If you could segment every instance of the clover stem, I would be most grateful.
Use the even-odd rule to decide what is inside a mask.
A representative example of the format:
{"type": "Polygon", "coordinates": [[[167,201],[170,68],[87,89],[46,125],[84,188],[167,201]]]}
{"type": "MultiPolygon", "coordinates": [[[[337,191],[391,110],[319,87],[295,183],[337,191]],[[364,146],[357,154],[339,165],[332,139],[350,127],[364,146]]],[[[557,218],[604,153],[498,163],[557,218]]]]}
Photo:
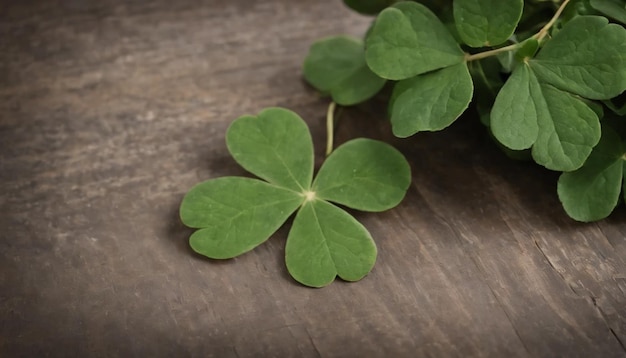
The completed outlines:
{"type": "Polygon", "coordinates": [[[482,59],[496,55],[500,53],[505,52],[512,51],[517,49],[522,46],[521,45],[520,43],[516,43],[511,45],[495,49],[474,54],[466,54],[465,58],[466,62],[468,62],[482,59]]]}
{"type": "Polygon", "coordinates": [[[540,42],[548,33],[550,29],[556,22],[564,10],[567,5],[570,1],[571,0],[564,0],[551,19],[547,24],[543,26],[541,30],[535,35],[534,36],[536,40],[540,42]]]}
{"type": "Polygon", "coordinates": [[[334,114],[336,106],[336,102],[331,102],[328,108],[327,115],[327,120],[326,124],[327,130],[327,139],[326,156],[330,155],[333,150],[334,125],[334,114]]]}
{"type": "MultiPolygon", "coordinates": [[[[495,49],[474,54],[466,54],[465,57],[466,62],[469,62],[482,59],[496,55],[503,52],[511,51],[516,50],[521,47],[521,43],[515,43],[507,46],[495,49]]],[[[569,2],[571,0],[564,0],[549,22],[541,28],[542,29],[533,36],[539,43],[547,34],[549,30],[556,22],[569,2]]]]}

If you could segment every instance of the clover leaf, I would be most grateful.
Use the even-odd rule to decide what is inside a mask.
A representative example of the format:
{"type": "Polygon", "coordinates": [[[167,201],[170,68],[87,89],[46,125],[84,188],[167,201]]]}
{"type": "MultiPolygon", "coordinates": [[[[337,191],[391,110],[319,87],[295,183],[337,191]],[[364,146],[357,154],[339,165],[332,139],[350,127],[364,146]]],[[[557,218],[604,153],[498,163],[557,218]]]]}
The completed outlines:
{"type": "Polygon", "coordinates": [[[471,76],[466,62],[455,65],[397,82],[390,103],[390,110],[393,133],[398,137],[408,137],[420,131],[437,131],[445,128],[455,121],[467,108],[472,98],[473,92],[473,85],[471,76]]]}
{"type": "Polygon", "coordinates": [[[557,88],[591,99],[607,99],[617,96],[626,89],[626,29],[616,24],[609,24],[606,18],[598,16],[579,16],[569,22],[542,48],[534,59],[529,61],[530,65],[542,82],[550,84],[557,88]]]}
{"type": "Polygon", "coordinates": [[[622,0],[590,0],[589,2],[592,7],[604,15],[614,19],[626,25],[626,1],[622,0]]]}
{"type": "Polygon", "coordinates": [[[603,219],[609,215],[618,204],[623,185],[626,194],[626,183],[623,183],[624,172],[626,168],[626,147],[617,133],[608,127],[604,125],[600,141],[582,167],[576,171],[563,173],[559,178],[557,190],[559,198],[567,214],[575,220],[586,222],[603,219]]]}
{"type": "Polygon", "coordinates": [[[314,87],[323,93],[330,95],[335,103],[346,106],[357,104],[370,98],[380,91],[385,84],[386,80],[379,77],[370,70],[365,61],[365,54],[363,40],[347,36],[336,36],[319,40],[310,47],[309,53],[304,62],[303,73],[306,80],[314,87]]]}
{"type": "Polygon", "coordinates": [[[251,250],[265,241],[297,210],[297,214],[286,243],[286,266],[293,278],[302,284],[313,287],[322,287],[332,282],[336,276],[348,281],[356,281],[365,276],[373,267],[377,253],[376,246],[368,231],[350,214],[332,203],[366,211],[383,211],[396,206],[403,198],[410,184],[410,168],[402,154],[387,144],[369,139],[356,139],[339,146],[327,159],[320,169],[317,178],[313,181],[313,149],[311,136],[306,124],[296,113],[280,108],[270,108],[262,111],[256,116],[242,116],[231,123],[226,136],[227,146],[236,161],[247,170],[265,180],[237,177],[226,177],[209,180],[195,186],[184,196],[180,209],[180,217],[185,225],[198,229],[190,236],[190,245],[194,251],[210,258],[223,259],[235,257],[251,250]]]}
{"type": "Polygon", "coordinates": [[[418,3],[405,1],[397,3],[381,12],[378,16],[366,39],[366,62],[373,72],[383,78],[394,80],[406,79],[420,74],[461,63],[465,61],[465,54],[461,49],[452,35],[435,14],[426,7],[418,3]]]}
{"type": "Polygon", "coordinates": [[[565,171],[575,170],[581,166],[600,138],[600,125],[598,117],[584,102],[574,96],[548,85],[541,84],[528,65],[521,65],[512,74],[496,98],[491,115],[491,128],[494,135],[501,143],[513,150],[520,150],[532,147],[532,155],[536,162],[550,169],[565,171]]]}
{"type": "Polygon", "coordinates": [[[463,41],[469,46],[474,47],[495,46],[504,43],[513,33],[517,25],[521,18],[524,4],[524,0],[454,0],[453,5],[453,13],[457,30],[463,41]]]}
{"type": "Polygon", "coordinates": [[[538,53],[534,59],[526,58],[517,66],[497,96],[491,112],[491,131],[502,144],[511,149],[520,150],[532,147],[532,155],[536,162],[551,170],[572,171],[581,167],[600,138],[601,132],[598,115],[583,99],[608,99],[626,90],[626,29],[614,24],[609,24],[605,18],[594,16],[580,16],[568,22],[538,53]]]}
{"type": "Polygon", "coordinates": [[[181,205],[180,214],[183,223],[189,227],[201,229],[193,233],[190,238],[190,245],[195,251],[216,259],[230,258],[249,251],[263,242],[282,225],[298,206],[302,204],[303,198],[293,191],[272,185],[259,180],[239,177],[224,177],[205,182],[194,187],[189,191],[181,205]]]}

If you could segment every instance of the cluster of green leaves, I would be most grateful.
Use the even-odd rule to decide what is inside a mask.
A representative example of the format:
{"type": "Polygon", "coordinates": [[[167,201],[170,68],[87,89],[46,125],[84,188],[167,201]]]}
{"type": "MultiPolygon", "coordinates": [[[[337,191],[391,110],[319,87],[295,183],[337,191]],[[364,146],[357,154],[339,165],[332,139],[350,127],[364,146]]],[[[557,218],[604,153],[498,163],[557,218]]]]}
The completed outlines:
{"type": "Polygon", "coordinates": [[[228,129],[226,139],[228,151],[244,169],[264,180],[242,177],[225,177],[208,180],[193,187],[185,196],[180,207],[180,217],[187,226],[198,229],[190,236],[190,246],[197,252],[212,259],[227,259],[246,253],[267,240],[297,210],[286,244],[286,267],[294,279],[307,286],[320,287],[331,283],[337,276],[348,281],[356,281],[365,276],[373,267],[377,253],[375,244],[366,228],[347,212],[333,203],[361,211],[380,212],[396,206],[403,198],[410,184],[410,168],[405,158],[397,150],[385,143],[369,139],[354,139],[338,147],[326,160],[313,181],[314,153],[311,135],[306,124],[296,113],[280,108],[269,108],[254,116],[243,116],[235,120],[228,129]]]}
{"type": "Polygon", "coordinates": [[[626,0],[567,0],[563,1],[521,0],[453,0],[443,1],[343,0],[359,13],[377,15],[364,40],[343,36],[325,38],[313,44],[303,66],[304,76],[310,84],[342,105],[354,105],[377,95],[386,82],[393,86],[388,111],[393,132],[397,137],[407,137],[423,131],[439,131],[450,125],[472,106],[497,142],[513,157],[529,156],[537,163],[551,170],[563,172],[558,184],[558,194],[566,212],[577,221],[594,221],[608,216],[619,202],[622,184],[626,133],[611,124],[625,119],[622,94],[626,89],[626,0]]]}

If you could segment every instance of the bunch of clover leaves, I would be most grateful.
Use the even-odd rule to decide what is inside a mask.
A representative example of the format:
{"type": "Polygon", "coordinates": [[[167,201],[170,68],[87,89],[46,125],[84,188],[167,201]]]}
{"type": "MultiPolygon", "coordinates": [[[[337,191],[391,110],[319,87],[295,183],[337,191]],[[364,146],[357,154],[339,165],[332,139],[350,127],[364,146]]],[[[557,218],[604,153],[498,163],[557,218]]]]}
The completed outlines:
{"type": "Polygon", "coordinates": [[[626,166],[626,0],[423,0],[419,2],[386,0],[343,0],[346,5],[360,13],[377,16],[362,40],[348,36],[333,36],[313,43],[302,67],[306,81],[332,99],[327,116],[327,158],[314,178],[313,140],[305,123],[296,113],[280,108],[267,108],[255,116],[243,116],[233,121],[225,136],[229,152],[242,167],[264,180],[240,177],[215,178],[194,186],[185,196],[180,208],[181,219],[187,226],[198,229],[189,237],[192,249],[208,258],[227,259],[246,253],[267,240],[295,212],[295,218],[287,238],[285,258],[288,271],[295,280],[307,286],[323,287],[338,277],[350,281],[360,280],[372,269],[378,252],[368,230],[337,204],[356,210],[376,212],[393,208],[403,199],[411,180],[409,164],[399,152],[387,144],[369,139],[353,139],[333,150],[333,116],[336,105],[347,106],[359,104],[378,94],[388,84],[394,87],[387,105],[393,133],[398,137],[408,137],[422,131],[439,131],[449,126],[471,106],[500,147],[512,158],[529,158],[548,169],[561,172],[557,193],[568,215],[578,221],[593,221],[607,217],[620,202],[626,166]]]}
{"type": "Polygon", "coordinates": [[[346,36],[325,38],[313,44],[304,63],[304,75],[309,83],[337,103],[346,106],[357,104],[374,96],[388,83],[394,87],[388,102],[388,112],[393,132],[398,137],[408,137],[423,131],[439,131],[449,126],[471,106],[500,147],[512,158],[528,158],[550,170],[562,172],[558,182],[558,196],[567,214],[577,221],[595,221],[607,217],[619,203],[626,166],[626,38],[626,0],[424,0],[419,2],[384,0],[344,0],[345,4],[358,12],[377,16],[363,40],[346,36]]]}

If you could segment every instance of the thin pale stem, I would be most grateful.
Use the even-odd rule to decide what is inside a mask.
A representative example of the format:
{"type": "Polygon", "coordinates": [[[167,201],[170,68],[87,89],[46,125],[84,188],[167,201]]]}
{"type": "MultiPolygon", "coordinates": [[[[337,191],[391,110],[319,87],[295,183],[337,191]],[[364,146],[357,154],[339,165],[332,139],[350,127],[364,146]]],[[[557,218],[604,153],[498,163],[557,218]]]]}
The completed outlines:
{"type": "Polygon", "coordinates": [[[538,33],[534,36],[537,41],[541,41],[548,33],[550,29],[556,22],[564,10],[567,5],[570,1],[571,0],[564,0],[551,19],[538,33]]]}
{"type": "Polygon", "coordinates": [[[505,52],[512,51],[518,49],[521,45],[520,43],[517,43],[503,47],[495,49],[474,54],[466,54],[465,59],[468,62],[474,61],[482,59],[496,55],[500,53],[505,52]]]}
{"type": "Polygon", "coordinates": [[[326,156],[330,155],[333,150],[334,127],[334,114],[336,106],[336,102],[330,102],[327,112],[327,119],[326,123],[327,131],[327,137],[326,156]]]}
{"type": "MultiPolygon", "coordinates": [[[[499,54],[499,53],[517,50],[521,45],[521,43],[515,43],[507,46],[495,49],[474,54],[466,54],[465,58],[466,62],[469,62],[479,60],[499,54]]],[[[556,22],[569,2],[571,0],[564,0],[549,22],[544,26],[541,29],[538,33],[533,36],[537,41],[541,41],[548,33],[550,29],[556,22]]]]}

